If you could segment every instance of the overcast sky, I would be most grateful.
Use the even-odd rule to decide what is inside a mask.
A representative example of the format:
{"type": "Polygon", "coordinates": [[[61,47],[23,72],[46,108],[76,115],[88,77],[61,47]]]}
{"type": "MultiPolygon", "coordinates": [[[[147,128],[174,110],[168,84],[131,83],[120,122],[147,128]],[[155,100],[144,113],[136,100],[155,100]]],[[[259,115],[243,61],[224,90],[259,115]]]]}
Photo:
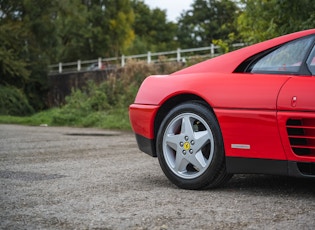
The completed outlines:
{"type": "Polygon", "coordinates": [[[163,10],[166,10],[167,14],[167,18],[169,21],[173,21],[175,22],[178,17],[179,17],[181,12],[184,10],[188,10],[193,2],[195,0],[144,0],[145,3],[152,9],[157,7],[163,10]]]}

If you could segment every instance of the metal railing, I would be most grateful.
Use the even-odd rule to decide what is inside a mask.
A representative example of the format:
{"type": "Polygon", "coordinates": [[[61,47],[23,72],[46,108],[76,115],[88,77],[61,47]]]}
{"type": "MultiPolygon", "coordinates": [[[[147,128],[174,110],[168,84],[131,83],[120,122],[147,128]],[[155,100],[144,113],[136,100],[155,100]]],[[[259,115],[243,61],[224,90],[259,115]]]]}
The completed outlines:
{"type": "MultiPolygon", "coordinates": [[[[127,60],[133,59],[142,60],[146,60],[147,64],[159,62],[162,56],[164,61],[168,61],[185,62],[191,58],[196,56],[205,58],[208,57],[210,58],[221,54],[219,51],[220,47],[212,44],[207,47],[203,47],[187,49],[182,49],[178,48],[177,50],[162,52],[151,53],[150,51],[145,54],[130,55],[128,56],[122,55],[121,57],[101,58],[90,60],[85,60],[83,61],[79,60],[75,62],[62,63],[54,64],[49,66],[49,74],[57,74],[73,72],[86,71],[100,70],[105,69],[111,69],[120,67],[124,67],[127,63],[127,60]]],[[[237,49],[245,46],[244,42],[231,45],[233,49],[237,49]]]]}

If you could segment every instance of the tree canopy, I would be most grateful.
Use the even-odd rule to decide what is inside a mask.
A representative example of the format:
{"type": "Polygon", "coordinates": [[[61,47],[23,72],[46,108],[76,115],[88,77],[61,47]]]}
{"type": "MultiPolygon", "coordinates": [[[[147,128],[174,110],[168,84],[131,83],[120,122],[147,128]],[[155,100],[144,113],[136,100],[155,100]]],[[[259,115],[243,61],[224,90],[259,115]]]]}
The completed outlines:
{"type": "Polygon", "coordinates": [[[301,0],[297,1],[287,0],[241,0],[241,4],[245,6],[241,14],[238,18],[238,30],[243,40],[250,43],[254,43],[282,35],[306,29],[315,28],[315,7],[314,0],[301,0]]]}
{"type": "Polygon", "coordinates": [[[181,16],[178,22],[178,33],[177,33],[179,44],[184,48],[198,47],[205,46],[209,46],[214,39],[227,39],[229,36],[229,34],[236,33],[236,28],[235,21],[238,15],[239,10],[237,5],[234,1],[228,0],[195,0],[192,5],[190,10],[188,10],[181,14],[181,16]]]}
{"type": "Polygon", "coordinates": [[[133,28],[135,33],[135,39],[129,50],[129,54],[144,53],[148,51],[156,52],[175,49],[179,47],[179,45],[175,39],[176,35],[177,27],[175,22],[168,22],[165,11],[158,8],[152,9],[141,0],[132,0],[132,7],[134,11],[135,16],[135,20],[133,28]]]}

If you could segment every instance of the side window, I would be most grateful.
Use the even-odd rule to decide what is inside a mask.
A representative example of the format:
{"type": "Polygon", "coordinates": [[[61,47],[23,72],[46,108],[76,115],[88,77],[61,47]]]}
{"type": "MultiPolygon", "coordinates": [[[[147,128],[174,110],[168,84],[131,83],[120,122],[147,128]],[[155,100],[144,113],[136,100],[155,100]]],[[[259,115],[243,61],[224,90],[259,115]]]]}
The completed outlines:
{"type": "Polygon", "coordinates": [[[285,44],[269,53],[251,65],[250,72],[255,73],[290,73],[294,74],[299,72],[300,67],[306,56],[314,40],[314,36],[311,36],[293,41],[285,44]]]}
{"type": "Polygon", "coordinates": [[[313,76],[314,74],[315,76],[315,46],[314,46],[309,57],[307,61],[307,65],[309,69],[313,76]]]}

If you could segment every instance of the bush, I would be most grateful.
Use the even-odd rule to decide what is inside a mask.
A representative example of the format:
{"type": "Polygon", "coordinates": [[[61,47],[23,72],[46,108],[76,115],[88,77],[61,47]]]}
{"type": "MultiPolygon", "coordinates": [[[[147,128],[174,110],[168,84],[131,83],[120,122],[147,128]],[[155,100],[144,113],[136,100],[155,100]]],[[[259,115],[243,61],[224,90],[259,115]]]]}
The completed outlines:
{"type": "Polygon", "coordinates": [[[89,82],[85,88],[73,90],[70,96],[66,97],[66,104],[61,108],[59,112],[53,115],[52,122],[55,125],[79,126],[88,127],[97,127],[115,129],[130,129],[130,126],[128,114],[128,107],[133,102],[139,87],[145,78],[150,75],[157,74],[168,74],[182,68],[181,64],[177,65],[173,63],[162,62],[157,65],[148,64],[144,62],[129,60],[126,66],[112,73],[107,80],[98,85],[94,82],[89,82]]]}
{"type": "MultiPolygon", "coordinates": [[[[12,117],[4,116],[0,117],[0,122],[7,123],[6,121],[13,123],[38,125],[42,124],[64,126],[95,127],[110,129],[118,129],[131,130],[128,113],[128,107],[133,102],[140,85],[147,76],[158,74],[169,74],[183,68],[181,63],[175,64],[161,61],[159,64],[148,64],[144,62],[129,60],[126,66],[112,73],[107,80],[97,85],[94,81],[89,82],[85,88],[73,90],[70,96],[66,97],[66,102],[64,106],[39,113],[33,116],[25,118],[15,117],[12,121],[12,117]]],[[[17,111],[29,111],[26,109],[21,109],[22,106],[19,103],[28,101],[16,89],[12,90],[10,103],[18,107],[17,111]]],[[[4,96],[4,90],[0,89],[0,101],[4,96]]],[[[6,108],[5,103],[1,100],[1,108],[6,108]]],[[[10,113],[13,115],[23,115],[20,113],[10,113]]]]}
{"type": "Polygon", "coordinates": [[[30,115],[34,113],[34,110],[30,105],[28,101],[26,96],[18,89],[12,86],[6,86],[0,85],[0,114],[2,115],[6,115],[21,116],[30,115]]]}

